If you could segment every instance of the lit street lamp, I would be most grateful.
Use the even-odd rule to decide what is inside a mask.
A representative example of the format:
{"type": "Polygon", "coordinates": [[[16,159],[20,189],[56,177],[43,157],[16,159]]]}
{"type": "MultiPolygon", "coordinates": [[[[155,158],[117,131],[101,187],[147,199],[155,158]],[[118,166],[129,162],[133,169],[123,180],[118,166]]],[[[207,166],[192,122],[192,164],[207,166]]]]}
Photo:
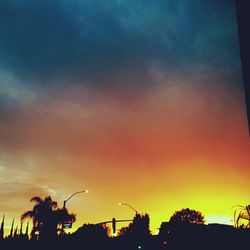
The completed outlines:
{"type": "MultiPolygon", "coordinates": [[[[70,200],[71,198],[77,194],[84,193],[88,193],[88,190],[83,190],[81,191],[80,191],[73,193],[70,197],[63,201],[63,210],[67,209],[66,208],[66,202],[70,200]]],[[[63,221],[62,224],[62,232],[63,232],[65,221],[63,221]]]]}
{"type": "Polygon", "coordinates": [[[137,215],[138,213],[138,211],[129,204],[125,203],[121,203],[121,201],[118,205],[122,206],[123,205],[130,207],[137,215]]]}
{"type": "Polygon", "coordinates": [[[63,209],[67,208],[66,207],[66,202],[70,199],[77,194],[82,193],[88,193],[88,190],[82,190],[84,191],[80,191],[76,192],[70,196],[70,197],[65,200],[64,199],[63,205],[63,209]]]}

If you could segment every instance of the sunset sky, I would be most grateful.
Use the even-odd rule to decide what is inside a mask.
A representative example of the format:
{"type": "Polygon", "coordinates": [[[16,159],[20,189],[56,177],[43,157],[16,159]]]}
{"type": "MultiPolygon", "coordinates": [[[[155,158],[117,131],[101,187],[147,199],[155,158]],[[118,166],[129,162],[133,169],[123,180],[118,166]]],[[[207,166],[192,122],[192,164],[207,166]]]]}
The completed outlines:
{"type": "Polygon", "coordinates": [[[162,221],[167,221],[175,211],[187,207],[201,211],[205,216],[206,222],[233,223],[233,205],[246,205],[250,203],[249,196],[250,184],[249,180],[250,148],[239,49],[234,0],[109,0],[45,0],[41,1],[25,0],[5,0],[0,3],[0,217],[5,214],[8,227],[14,217],[18,224],[21,213],[32,208],[31,197],[51,195],[61,207],[64,200],[77,191],[88,189],[90,193],[77,195],[67,203],[68,209],[78,215],[74,230],[84,223],[95,223],[113,219],[132,219],[134,212],[127,206],[118,206],[119,202],[129,203],[140,212],[149,213],[151,230],[154,234],[162,221]]]}

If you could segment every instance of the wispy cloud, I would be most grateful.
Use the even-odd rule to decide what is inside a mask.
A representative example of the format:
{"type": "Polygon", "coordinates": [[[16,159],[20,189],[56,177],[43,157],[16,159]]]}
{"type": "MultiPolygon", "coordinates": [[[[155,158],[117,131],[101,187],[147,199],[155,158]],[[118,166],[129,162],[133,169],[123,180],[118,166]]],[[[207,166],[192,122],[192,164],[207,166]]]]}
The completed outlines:
{"type": "MultiPolygon", "coordinates": [[[[0,30],[2,37],[0,44],[1,62],[1,67],[9,71],[14,72],[21,78],[36,84],[48,86],[54,83],[61,85],[70,80],[84,84],[88,82],[95,86],[102,86],[108,84],[110,75],[128,68],[132,73],[135,67],[140,74],[145,74],[145,64],[150,60],[158,58],[171,70],[184,65],[197,62],[221,67],[227,65],[237,65],[235,58],[238,54],[237,36],[233,1],[205,1],[201,4],[195,1],[191,3],[182,0],[174,1],[122,1],[77,1],[43,1],[35,4],[30,0],[19,1],[5,1],[1,3],[1,25],[0,30]]],[[[142,85],[144,81],[136,81],[124,84],[142,85]]]]}

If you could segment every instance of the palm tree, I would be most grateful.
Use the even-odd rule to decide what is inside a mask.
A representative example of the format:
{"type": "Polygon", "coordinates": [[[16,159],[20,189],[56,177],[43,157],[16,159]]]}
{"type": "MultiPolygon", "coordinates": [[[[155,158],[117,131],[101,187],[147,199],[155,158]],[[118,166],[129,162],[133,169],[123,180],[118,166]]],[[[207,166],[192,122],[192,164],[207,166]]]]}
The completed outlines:
{"type": "Polygon", "coordinates": [[[75,222],[75,214],[69,214],[66,209],[59,209],[57,206],[57,202],[53,201],[50,196],[45,197],[44,199],[38,196],[34,196],[30,201],[35,203],[32,210],[24,212],[21,217],[21,221],[22,221],[28,218],[32,219],[33,223],[33,228],[31,233],[32,237],[36,238],[37,233],[40,239],[52,238],[57,236],[58,226],[64,221],[68,221],[75,222]]]}
{"type": "Polygon", "coordinates": [[[234,219],[235,227],[238,228],[250,228],[250,205],[245,206],[237,205],[235,206],[239,208],[239,210],[236,209],[234,212],[234,219]]]}

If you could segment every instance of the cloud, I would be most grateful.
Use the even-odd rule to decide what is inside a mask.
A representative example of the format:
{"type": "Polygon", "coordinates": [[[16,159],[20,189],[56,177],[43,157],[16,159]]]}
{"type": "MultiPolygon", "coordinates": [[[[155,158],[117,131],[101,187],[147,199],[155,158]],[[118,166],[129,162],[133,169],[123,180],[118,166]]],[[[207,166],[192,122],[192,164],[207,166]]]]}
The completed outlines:
{"type": "MultiPolygon", "coordinates": [[[[156,65],[149,70],[151,78],[157,84],[139,98],[126,96],[123,92],[114,92],[110,90],[104,95],[91,92],[85,92],[85,88],[64,89],[32,104],[19,109],[18,114],[10,119],[8,123],[1,123],[0,128],[1,140],[0,147],[1,151],[11,155],[36,155],[36,159],[52,159],[57,156],[63,155],[67,157],[90,159],[118,164],[125,163],[137,164],[164,162],[168,157],[183,158],[196,152],[211,154],[217,146],[219,153],[221,147],[231,149],[230,142],[239,145],[244,136],[244,109],[240,91],[235,91],[233,85],[217,72],[211,71],[206,71],[201,75],[170,75],[156,65]],[[192,149],[188,146],[192,140],[192,149]],[[205,139],[207,145],[202,145],[205,139]],[[239,128],[236,134],[235,127],[239,128]]],[[[54,164],[59,166],[60,162],[54,164]]]]}
{"type": "Polygon", "coordinates": [[[236,24],[233,1],[208,1],[188,3],[182,0],[174,1],[131,1],[101,1],[97,0],[77,1],[43,1],[36,3],[30,0],[21,1],[5,1],[0,4],[1,13],[0,18],[1,23],[0,30],[2,39],[0,43],[1,67],[16,74],[21,78],[36,84],[51,86],[51,84],[58,86],[74,83],[89,84],[94,87],[107,86],[112,78],[111,84],[134,85],[145,85],[147,77],[142,78],[137,75],[147,75],[145,68],[152,59],[159,59],[169,69],[173,70],[184,67],[188,63],[196,64],[197,62],[205,64],[212,64],[217,67],[234,64],[231,59],[238,55],[236,24]],[[122,81],[122,74],[124,70],[135,76],[129,81],[122,81]]]}
{"type": "Polygon", "coordinates": [[[26,205],[29,201],[31,197],[36,195],[40,195],[44,196],[52,193],[50,189],[45,186],[40,184],[36,177],[26,168],[22,168],[18,167],[13,168],[8,162],[4,163],[2,160],[0,167],[0,180],[2,187],[0,193],[0,203],[1,213],[10,213],[15,212],[18,210],[20,211],[23,207],[27,207],[26,205]]]}
{"type": "MultiPolygon", "coordinates": [[[[197,1],[189,2],[182,0],[171,1],[131,0],[121,1],[117,0],[109,1],[89,0],[83,1],[75,0],[53,1],[46,0],[35,4],[32,0],[16,1],[7,1],[0,2],[0,32],[1,36],[0,47],[0,79],[1,83],[0,98],[0,112],[1,122],[6,125],[4,134],[8,134],[9,126],[14,122],[18,123],[25,118],[23,110],[27,114],[30,109],[28,105],[39,108],[53,99],[60,99],[61,92],[74,97],[78,91],[78,98],[93,100],[107,96],[112,99],[120,99],[127,103],[142,99],[151,91],[158,87],[159,82],[152,73],[152,68],[158,68],[162,72],[166,72],[172,78],[185,75],[189,78],[198,74],[202,75],[210,72],[219,71],[224,83],[239,87],[241,76],[236,24],[233,1],[197,1]]],[[[171,81],[164,81],[164,87],[169,85],[171,81]]],[[[42,117],[37,111],[37,118],[42,117]]]]}

